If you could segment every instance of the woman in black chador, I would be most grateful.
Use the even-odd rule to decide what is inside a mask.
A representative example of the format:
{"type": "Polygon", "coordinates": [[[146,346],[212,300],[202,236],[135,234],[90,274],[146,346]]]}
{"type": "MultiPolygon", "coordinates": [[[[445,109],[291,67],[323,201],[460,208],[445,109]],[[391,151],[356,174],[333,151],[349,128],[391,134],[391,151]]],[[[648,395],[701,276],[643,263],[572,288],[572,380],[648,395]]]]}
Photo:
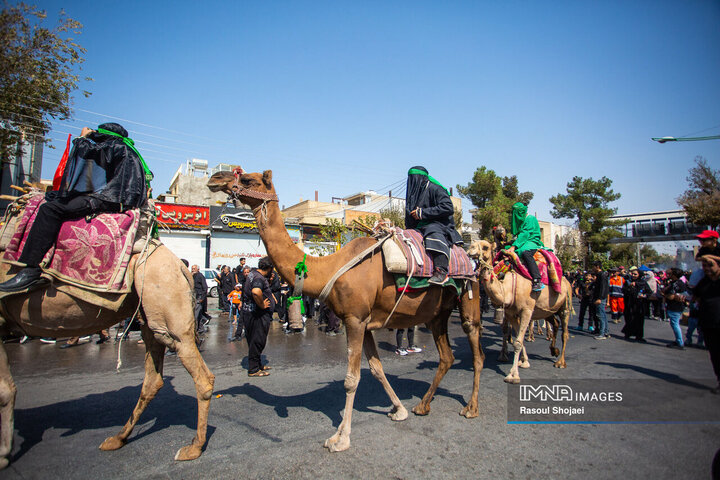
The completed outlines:
{"type": "Polygon", "coordinates": [[[426,169],[420,165],[409,169],[407,182],[406,195],[405,228],[418,230],[423,234],[425,247],[428,254],[432,258],[434,266],[434,273],[428,282],[441,285],[447,280],[449,263],[450,250],[453,244],[463,245],[463,240],[455,228],[454,219],[454,208],[448,192],[439,182],[429,175],[426,169]]]}

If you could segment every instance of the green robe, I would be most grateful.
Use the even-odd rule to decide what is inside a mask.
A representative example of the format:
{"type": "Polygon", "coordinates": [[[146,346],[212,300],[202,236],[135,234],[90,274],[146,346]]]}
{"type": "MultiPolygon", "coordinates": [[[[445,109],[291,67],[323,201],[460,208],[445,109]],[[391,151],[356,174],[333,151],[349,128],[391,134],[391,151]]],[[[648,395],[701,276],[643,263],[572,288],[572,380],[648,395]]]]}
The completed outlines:
{"type": "Polygon", "coordinates": [[[541,233],[538,221],[533,215],[527,215],[527,206],[519,202],[513,205],[512,226],[512,232],[516,238],[513,244],[515,251],[519,254],[524,251],[529,250],[536,250],[544,247],[541,237],[541,233]]]}

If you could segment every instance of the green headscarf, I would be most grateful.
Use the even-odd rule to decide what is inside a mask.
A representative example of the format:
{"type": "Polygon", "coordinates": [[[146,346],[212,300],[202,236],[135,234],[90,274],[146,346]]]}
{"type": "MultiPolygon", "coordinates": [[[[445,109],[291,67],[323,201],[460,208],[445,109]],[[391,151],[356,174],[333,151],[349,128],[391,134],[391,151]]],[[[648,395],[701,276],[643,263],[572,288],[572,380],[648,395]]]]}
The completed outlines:
{"type": "Polygon", "coordinates": [[[527,216],[527,206],[520,202],[513,204],[512,211],[511,230],[513,235],[516,236],[518,235],[523,224],[527,216]]]}

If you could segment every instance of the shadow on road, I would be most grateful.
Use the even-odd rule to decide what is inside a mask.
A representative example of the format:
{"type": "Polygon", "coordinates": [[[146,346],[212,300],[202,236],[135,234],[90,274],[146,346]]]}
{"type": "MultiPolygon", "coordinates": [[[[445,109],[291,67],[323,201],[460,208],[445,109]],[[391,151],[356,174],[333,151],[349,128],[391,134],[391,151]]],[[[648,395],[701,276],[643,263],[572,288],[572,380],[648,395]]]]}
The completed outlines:
{"type": "Polygon", "coordinates": [[[594,362],[598,365],[604,365],[619,369],[631,370],[656,378],[664,380],[668,382],[703,390],[707,390],[708,386],[703,384],[684,379],[677,375],[636,365],[607,362],[594,362]]]}
{"type": "MultiPolygon", "coordinates": [[[[219,395],[246,396],[262,404],[274,407],[278,416],[284,418],[289,416],[289,408],[295,407],[307,409],[314,412],[322,413],[330,419],[336,428],[343,421],[340,412],[344,407],[346,397],[344,387],[344,381],[337,380],[326,383],[321,387],[312,391],[296,395],[285,396],[272,394],[253,384],[247,383],[214,393],[219,395]]],[[[387,413],[391,404],[381,385],[371,375],[368,369],[362,369],[362,379],[357,389],[354,404],[354,409],[361,412],[387,413]],[[375,407],[380,404],[389,406],[387,411],[375,407]]],[[[421,398],[429,387],[429,383],[400,377],[392,375],[386,375],[391,385],[400,399],[406,401],[414,397],[421,398]]],[[[457,400],[461,405],[465,405],[464,397],[459,394],[451,393],[441,387],[437,389],[436,396],[441,395],[457,400]]],[[[469,383],[468,392],[472,388],[469,383]]]]}
{"type": "MultiPolygon", "coordinates": [[[[60,436],[69,437],[83,430],[109,429],[116,426],[116,434],[128,420],[140,395],[141,385],[97,394],[91,394],[84,397],[34,408],[15,410],[15,428],[17,432],[16,448],[19,443],[19,449],[13,456],[13,461],[18,460],[34,446],[42,441],[44,433],[50,429],[68,430],[60,436]]],[[[128,443],[171,426],[183,425],[194,431],[197,426],[197,400],[194,396],[178,394],[172,383],[173,377],[164,377],[165,384],[147,407],[133,433],[128,439],[128,443]],[[145,429],[141,426],[154,419],[154,424],[145,429]]],[[[209,441],[216,428],[208,425],[207,437],[209,441]]]]}

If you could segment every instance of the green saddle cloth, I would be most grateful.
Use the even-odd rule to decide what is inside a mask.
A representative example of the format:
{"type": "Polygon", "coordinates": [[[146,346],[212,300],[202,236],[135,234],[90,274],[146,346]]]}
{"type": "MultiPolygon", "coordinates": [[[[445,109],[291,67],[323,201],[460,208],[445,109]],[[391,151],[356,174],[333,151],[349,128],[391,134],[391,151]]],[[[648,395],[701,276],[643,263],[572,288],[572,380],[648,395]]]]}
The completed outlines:
{"type": "MultiPolygon", "coordinates": [[[[430,287],[429,278],[427,277],[412,277],[409,284],[409,288],[414,289],[424,289],[430,287]]],[[[454,287],[458,296],[462,293],[464,279],[457,280],[452,278],[449,278],[442,286],[443,288],[448,287],[454,287]]],[[[404,288],[407,282],[407,276],[400,274],[394,274],[396,285],[398,289],[404,288]]]]}

